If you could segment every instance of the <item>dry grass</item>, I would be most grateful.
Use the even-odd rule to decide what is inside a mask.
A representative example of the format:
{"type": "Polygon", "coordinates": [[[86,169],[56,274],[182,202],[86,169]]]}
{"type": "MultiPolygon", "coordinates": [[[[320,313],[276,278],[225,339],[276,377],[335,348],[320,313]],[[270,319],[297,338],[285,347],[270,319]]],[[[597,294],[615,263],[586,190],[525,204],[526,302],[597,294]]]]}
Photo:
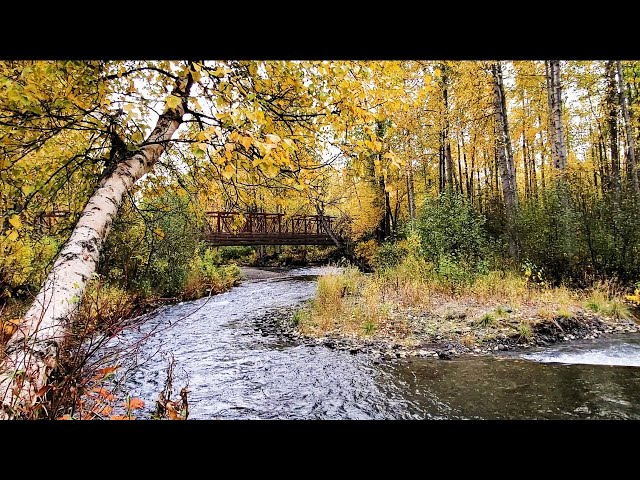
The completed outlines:
{"type": "Polygon", "coordinates": [[[585,307],[594,312],[617,320],[632,317],[631,310],[625,303],[623,290],[613,282],[605,281],[597,284],[589,291],[583,303],[585,307]]]}
{"type": "Polygon", "coordinates": [[[613,319],[627,318],[631,313],[622,300],[622,294],[610,284],[601,284],[586,292],[573,290],[564,286],[556,287],[536,286],[529,284],[525,278],[514,273],[493,271],[476,279],[463,288],[447,285],[443,279],[437,277],[427,263],[414,258],[388,270],[370,275],[363,274],[354,268],[346,268],[343,272],[320,277],[316,297],[308,311],[298,319],[298,325],[303,334],[320,335],[331,333],[354,336],[368,335],[393,337],[397,340],[410,340],[412,329],[418,328],[425,335],[457,336],[469,344],[477,340],[467,332],[473,328],[483,328],[486,334],[497,333],[516,335],[525,340],[532,336],[531,324],[536,320],[550,321],[558,317],[570,318],[587,308],[613,319]],[[408,316],[418,313],[422,319],[417,327],[407,320],[408,316]]]}

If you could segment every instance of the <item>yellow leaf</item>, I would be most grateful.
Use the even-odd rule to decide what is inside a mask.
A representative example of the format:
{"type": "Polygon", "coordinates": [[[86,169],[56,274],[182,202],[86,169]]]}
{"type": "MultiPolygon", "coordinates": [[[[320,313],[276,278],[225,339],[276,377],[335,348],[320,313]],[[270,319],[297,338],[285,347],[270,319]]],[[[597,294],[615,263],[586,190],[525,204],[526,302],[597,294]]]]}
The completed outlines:
{"type": "Polygon", "coordinates": [[[275,177],[279,172],[281,170],[275,165],[271,164],[267,164],[266,167],[261,167],[267,176],[271,178],[275,177]]]}
{"type": "Polygon", "coordinates": [[[32,192],[34,191],[34,187],[26,185],[23,185],[21,188],[22,192],[26,195],[28,195],[32,192]]]}
{"type": "Polygon", "coordinates": [[[293,140],[289,138],[286,138],[283,140],[286,145],[293,150],[295,150],[295,144],[293,140]]]}
{"type": "Polygon", "coordinates": [[[267,134],[266,137],[268,143],[277,144],[281,139],[278,135],[274,134],[267,134]]]}
{"type": "Polygon", "coordinates": [[[22,224],[19,216],[17,215],[13,215],[9,220],[9,222],[16,230],[21,228],[22,226],[22,224]]]}
{"type": "Polygon", "coordinates": [[[233,176],[235,172],[235,168],[232,164],[228,164],[222,171],[221,173],[224,178],[228,180],[229,179],[233,176]]]}
{"type": "Polygon", "coordinates": [[[162,239],[164,239],[165,235],[164,231],[159,228],[155,228],[157,229],[154,229],[154,233],[159,237],[162,239]]]}
{"type": "Polygon", "coordinates": [[[167,107],[167,108],[172,109],[176,108],[180,104],[181,100],[180,98],[174,95],[169,95],[166,100],[165,103],[167,107]]]}
{"type": "Polygon", "coordinates": [[[8,240],[12,242],[17,240],[18,238],[18,232],[14,230],[12,230],[10,234],[7,236],[8,240]]]}
{"type": "Polygon", "coordinates": [[[249,150],[251,146],[252,142],[252,138],[248,136],[241,138],[240,142],[246,150],[249,150]]]}

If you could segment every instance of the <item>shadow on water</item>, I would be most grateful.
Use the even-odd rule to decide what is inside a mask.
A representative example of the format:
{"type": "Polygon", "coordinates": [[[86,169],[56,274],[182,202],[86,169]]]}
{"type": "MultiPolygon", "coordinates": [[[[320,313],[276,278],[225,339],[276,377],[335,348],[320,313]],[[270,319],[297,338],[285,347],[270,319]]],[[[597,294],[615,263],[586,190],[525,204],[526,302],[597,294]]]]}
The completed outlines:
{"type": "MultiPolygon", "coordinates": [[[[177,366],[175,386],[189,385],[190,419],[241,419],[264,418],[300,419],[499,418],[640,418],[640,368],[623,366],[544,363],[545,357],[521,358],[517,355],[494,357],[474,357],[445,361],[433,359],[404,359],[381,365],[365,354],[356,355],[319,346],[311,346],[262,332],[258,319],[282,309],[297,305],[313,296],[322,267],[292,269],[282,277],[248,281],[222,294],[165,308],[136,328],[124,332],[113,341],[121,347],[144,339],[137,359],[139,364],[124,384],[124,391],[147,400],[144,414],[150,415],[151,408],[165,381],[167,361],[162,352],[173,353],[177,366]]],[[[603,351],[610,347],[603,339],[588,346],[590,352],[603,351]]],[[[553,356],[556,350],[548,349],[546,354],[553,356]]],[[[623,342],[616,351],[629,345],[623,342]]],[[[545,352],[526,352],[533,355],[545,352]]]]}

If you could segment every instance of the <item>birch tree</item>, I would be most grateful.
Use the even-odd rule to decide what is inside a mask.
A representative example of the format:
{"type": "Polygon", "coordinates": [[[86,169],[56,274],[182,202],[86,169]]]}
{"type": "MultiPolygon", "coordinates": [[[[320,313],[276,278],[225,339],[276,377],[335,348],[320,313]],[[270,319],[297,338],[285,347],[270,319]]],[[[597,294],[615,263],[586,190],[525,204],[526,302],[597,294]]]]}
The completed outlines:
{"type": "Polygon", "coordinates": [[[71,315],[83,293],[96,267],[102,246],[125,193],[144,175],[150,172],[183,120],[189,93],[194,80],[188,69],[185,75],[177,79],[175,86],[165,102],[166,106],[148,137],[135,148],[135,152],[118,158],[114,170],[103,178],[87,203],[70,237],[60,252],[41,289],[16,332],[8,343],[3,367],[5,371],[0,378],[0,395],[4,417],[13,417],[34,405],[46,385],[48,376],[56,366],[59,351],[71,315]]]}

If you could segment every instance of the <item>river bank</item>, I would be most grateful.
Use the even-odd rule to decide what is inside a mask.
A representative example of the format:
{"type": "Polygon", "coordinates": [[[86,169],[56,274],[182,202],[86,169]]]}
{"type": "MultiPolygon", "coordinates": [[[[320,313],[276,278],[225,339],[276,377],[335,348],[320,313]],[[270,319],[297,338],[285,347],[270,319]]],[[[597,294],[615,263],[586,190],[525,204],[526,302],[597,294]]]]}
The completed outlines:
{"type": "Polygon", "coordinates": [[[530,348],[547,346],[584,339],[596,339],[607,334],[634,333],[640,332],[637,324],[630,320],[612,320],[589,314],[582,314],[572,318],[559,318],[548,320],[543,320],[536,324],[529,339],[524,341],[520,335],[497,334],[495,338],[486,340],[473,345],[468,345],[466,324],[459,323],[458,332],[453,331],[445,336],[428,334],[420,331],[423,326],[423,321],[420,317],[407,315],[404,319],[410,326],[415,328],[413,335],[404,337],[392,336],[358,336],[342,334],[338,331],[317,336],[301,333],[294,320],[300,308],[291,308],[263,317],[257,321],[257,328],[261,333],[299,340],[306,345],[321,346],[342,351],[348,351],[353,354],[367,353],[383,361],[396,358],[419,357],[432,357],[446,360],[462,356],[484,355],[506,351],[523,351],[530,348]]]}
{"type": "Polygon", "coordinates": [[[610,333],[634,333],[640,331],[632,306],[625,303],[620,296],[598,287],[590,291],[575,291],[563,287],[557,288],[521,285],[508,290],[498,280],[488,295],[485,286],[458,292],[442,292],[425,283],[421,292],[412,291],[412,300],[406,304],[406,285],[380,285],[373,277],[345,271],[331,273],[325,278],[320,277],[315,299],[295,310],[278,312],[275,319],[263,319],[263,329],[274,333],[280,329],[285,336],[298,338],[306,343],[354,353],[367,352],[380,359],[415,357],[432,357],[447,359],[464,355],[484,355],[497,352],[543,347],[583,339],[594,339],[610,333]]]}

